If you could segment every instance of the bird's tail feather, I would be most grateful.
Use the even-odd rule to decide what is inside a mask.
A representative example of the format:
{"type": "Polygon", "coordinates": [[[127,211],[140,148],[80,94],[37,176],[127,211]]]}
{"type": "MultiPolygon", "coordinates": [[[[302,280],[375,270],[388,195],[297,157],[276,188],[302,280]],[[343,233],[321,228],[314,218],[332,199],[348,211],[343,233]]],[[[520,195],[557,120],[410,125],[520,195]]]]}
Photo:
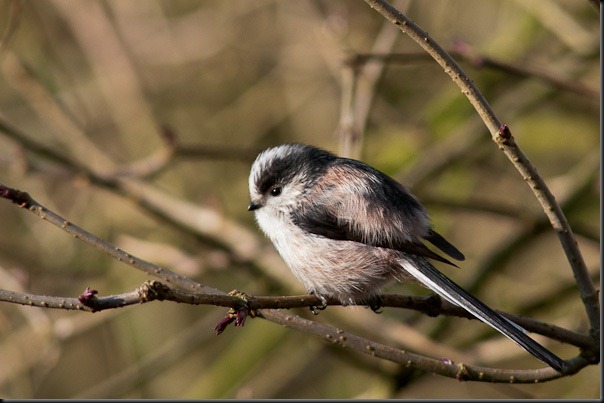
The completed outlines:
{"type": "Polygon", "coordinates": [[[566,362],[528,336],[523,328],[500,315],[475,297],[465,291],[439,271],[423,258],[402,262],[402,267],[426,286],[450,302],[463,308],[510,339],[540,360],[561,373],[567,366],[566,362]]]}

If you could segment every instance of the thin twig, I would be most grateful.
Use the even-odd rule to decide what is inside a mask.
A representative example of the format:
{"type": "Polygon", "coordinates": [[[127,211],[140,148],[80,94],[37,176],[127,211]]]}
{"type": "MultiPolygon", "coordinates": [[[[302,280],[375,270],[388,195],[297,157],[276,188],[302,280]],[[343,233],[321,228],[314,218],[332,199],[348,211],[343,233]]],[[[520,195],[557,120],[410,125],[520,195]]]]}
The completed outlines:
{"type": "Polygon", "coordinates": [[[157,277],[171,284],[192,291],[210,293],[222,293],[218,290],[195,282],[187,277],[183,276],[134,256],[72,223],[54,212],[46,208],[31,197],[28,193],[13,189],[0,184],[0,196],[9,200],[21,207],[26,209],[43,219],[88,244],[102,251],[114,259],[144,272],[152,276],[157,277]]]}
{"type": "MultiPolygon", "coordinates": [[[[342,330],[275,310],[261,310],[256,314],[260,316],[287,327],[309,333],[326,341],[345,348],[350,348],[368,355],[381,358],[408,367],[457,379],[461,381],[476,380],[487,382],[518,383],[535,383],[549,381],[560,378],[561,374],[550,368],[530,370],[509,370],[481,367],[452,362],[446,358],[438,359],[429,358],[400,350],[360,337],[342,330]]],[[[586,363],[582,357],[577,357],[571,360],[572,372],[576,371],[586,363]]]]}
{"type": "MultiPolygon", "coordinates": [[[[62,297],[31,294],[0,289],[0,301],[30,306],[52,309],[75,310],[94,312],[125,307],[153,301],[170,301],[195,305],[209,305],[254,311],[261,309],[284,309],[314,307],[321,305],[322,301],[314,295],[286,296],[249,296],[235,290],[229,293],[219,292],[206,293],[185,291],[172,288],[158,281],[147,281],[133,291],[109,296],[98,296],[98,291],[88,288],[78,297],[62,297]]],[[[473,316],[463,309],[440,299],[434,295],[424,296],[382,295],[381,306],[414,310],[431,316],[446,315],[474,320],[473,316]]],[[[517,323],[527,330],[581,348],[592,348],[593,341],[587,336],[530,318],[524,316],[498,311],[504,316],[517,323]]],[[[338,306],[342,303],[335,299],[327,299],[327,306],[338,306]]]]}
{"type": "MultiPolygon", "coordinates": [[[[255,315],[297,330],[317,336],[328,342],[347,348],[413,368],[454,378],[462,381],[477,380],[485,382],[522,383],[533,383],[550,381],[559,378],[563,375],[550,368],[530,370],[506,370],[482,367],[452,362],[448,358],[434,359],[403,351],[372,341],[363,338],[339,329],[276,310],[261,309],[255,311],[255,315]]],[[[106,309],[109,304],[118,307],[157,300],[164,300],[173,297],[181,302],[191,302],[182,300],[183,293],[175,290],[171,290],[160,282],[147,282],[135,291],[110,297],[98,298],[91,292],[82,304],[82,295],[79,300],[74,298],[45,297],[49,304],[57,302],[67,308],[94,311],[106,309]]],[[[230,299],[227,305],[241,306],[242,301],[236,296],[210,294],[203,297],[215,305],[222,303],[230,299]]],[[[571,366],[567,374],[575,373],[587,364],[583,358],[579,357],[570,360],[571,366]]],[[[300,302],[303,298],[291,296],[300,302]]],[[[0,296],[4,296],[6,292],[1,291],[0,296]]],[[[50,307],[42,303],[38,306],[50,307]]],[[[194,297],[199,298],[199,294],[194,297]]]]}
{"type": "Polygon", "coordinates": [[[600,11],[601,1],[597,0],[588,0],[591,5],[597,12],[599,15],[600,11]]]}
{"type": "MultiPolygon", "coordinates": [[[[472,49],[466,42],[456,41],[453,49],[448,50],[448,53],[455,56],[468,63],[475,69],[490,68],[494,70],[499,70],[508,74],[523,78],[536,78],[553,87],[579,95],[591,98],[599,99],[600,91],[575,80],[560,77],[552,72],[539,68],[529,66],[525,64],[514,63],[508,62],[482,54],[472,49]]],[[[427,53],[410,52],[408,53],[356,53],[350,56],[347,60],[350,65],[355,66],[363,65],[369,61],[379,61],[383,63],[394,64],[407,64],[422,61],[433,60],[427,53]]]]}

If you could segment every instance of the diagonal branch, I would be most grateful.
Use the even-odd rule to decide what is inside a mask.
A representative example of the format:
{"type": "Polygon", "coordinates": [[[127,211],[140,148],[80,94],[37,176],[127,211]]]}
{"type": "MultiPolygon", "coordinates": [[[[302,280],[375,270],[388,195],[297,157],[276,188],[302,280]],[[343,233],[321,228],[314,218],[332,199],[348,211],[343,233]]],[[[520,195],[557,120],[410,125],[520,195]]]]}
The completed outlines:
{"type": "MultiPolygon", "coordinates": [[[[281,311],[269,310],[260,310],[257,314],[262,317],[290,328],[309,333],[326,341],[344,348],[350,348],[368,355],[381,358],[398,364],[428,372],[454,378],[460,381],[476,380],[477,381],[503,383],[535,383],[549,381],[560,378],[561,374],[550,368],[530,370],[510,370],[489,368],[469,365],[462,363],[455,363],[446,358],[436,359],[422,356],[397,349],[363,338],[340,329],[315,322],[296,316],[290,315],[281,311]]],[[[576,372],[585,364],[585,360],[580,356],[570,360],[572,368],[570,372],[576,372]]]]}
{"type": "Polygon", "coordinates": [[[572,269],[590,322],[590,332],[593,338],[599,339],[600,327],[599,323],[600,317],[599,297],[569,224],[559,205],[543,179],[534,166],[516,143],[508,127],[500,122],[487,101],[469,77],[457,63],[440,45],[415,23],[384,0],[364,0],[372,7],[422,47],[439,64],[466,96],[491,133],[492,139],[510,160],[530,187],[543,209],[559,239],[572,269]]]}
{"type": "Polygon", "coordinates": [[[211,293],[221,293],[220,291],[197,283],[187,277],[178,274],[164,268],[161,268],[147,261],[134,256],[72,223],[54,212],[46,208],[35,200],[26,192],[20,191],[0,184],[0,196],[7,199],[37,215],[42,219],[58,227],[84,242],[102,251],[114,259],[127,264],[152,276],[160,278],[167,282],[191,291],[211,293]]]}

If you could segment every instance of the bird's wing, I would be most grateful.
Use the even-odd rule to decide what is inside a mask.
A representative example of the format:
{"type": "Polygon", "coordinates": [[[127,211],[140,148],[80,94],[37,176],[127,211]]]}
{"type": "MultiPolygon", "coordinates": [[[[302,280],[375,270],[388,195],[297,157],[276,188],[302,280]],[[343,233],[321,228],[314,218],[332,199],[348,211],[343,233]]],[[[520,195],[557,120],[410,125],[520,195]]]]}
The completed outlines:
{"type": "Polygon", "coordinates": [[[296,210],[292,215],[293,221],[301,228],[311,233],[333,239],[354,241],[380,247],[388,248],[440,261],[455,266],[452,262],[427,248],[421,241],[421,236],[455,259],[463,260],[463,254],[441,236],[432,230],[425,212],[418,200],[400,184],[384,174],[358,161],[343,159],[339,159],[337,163],[331,166],[309,195],[308,207],[296,210]]]}
{"type": "Polygon", "coordinates": [[[355,161],[342,159],[333,164],[307,195],[309,203],[302,209],[296,209],[292,216],[295,223],[308,232],[333,239],[355,241],[370,245],[398,250],[411,255],[401,263],[404,269],[424,285],[452,303],[461,307],[491,326],[558,371],[562,371],[568,364],[525,334],[524,329],[508,320],[468,293],[431,265],[427,260],[415,257],[419,256],[454,264],[428,249],[420,240],[424,238],[455,259],[463,260],[463,254],[430,227],[425,211],[415,197],[396,181],[366,165],[355,161]]]}

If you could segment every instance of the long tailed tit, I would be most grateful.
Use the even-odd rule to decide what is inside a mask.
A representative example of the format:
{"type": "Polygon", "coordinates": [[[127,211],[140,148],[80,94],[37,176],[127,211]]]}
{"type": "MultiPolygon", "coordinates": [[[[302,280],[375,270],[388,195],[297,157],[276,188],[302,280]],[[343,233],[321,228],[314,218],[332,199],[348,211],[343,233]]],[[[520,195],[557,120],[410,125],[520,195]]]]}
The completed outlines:
{"type": "Polygon", "coordinates": [[[454,264],[429,249],[421,242],[425,239],[453,259],[464,260],[464,255],[432,228],[426,212],[418,199],[403,186],[385,174],[359,161],[340,157],[315,147],[301,144],[286,144],[265,150],[259,154],[252,166],[249,178],[251,202],[247,210],[254,211],[259,226],[270,239],[295,276],[301,281],[308,291],[325,301],[325,297],[335,298],[346,304],[368,303],[380,295],[381,288],[393,280],[409,280],[418,282],[452,303],[462,307],[512,340],[540,360],[560,372],[567,366],[565,362],[525,334],[525,330],[502,316],[468,293],[432,266],[428,259],[454,264]]]}

